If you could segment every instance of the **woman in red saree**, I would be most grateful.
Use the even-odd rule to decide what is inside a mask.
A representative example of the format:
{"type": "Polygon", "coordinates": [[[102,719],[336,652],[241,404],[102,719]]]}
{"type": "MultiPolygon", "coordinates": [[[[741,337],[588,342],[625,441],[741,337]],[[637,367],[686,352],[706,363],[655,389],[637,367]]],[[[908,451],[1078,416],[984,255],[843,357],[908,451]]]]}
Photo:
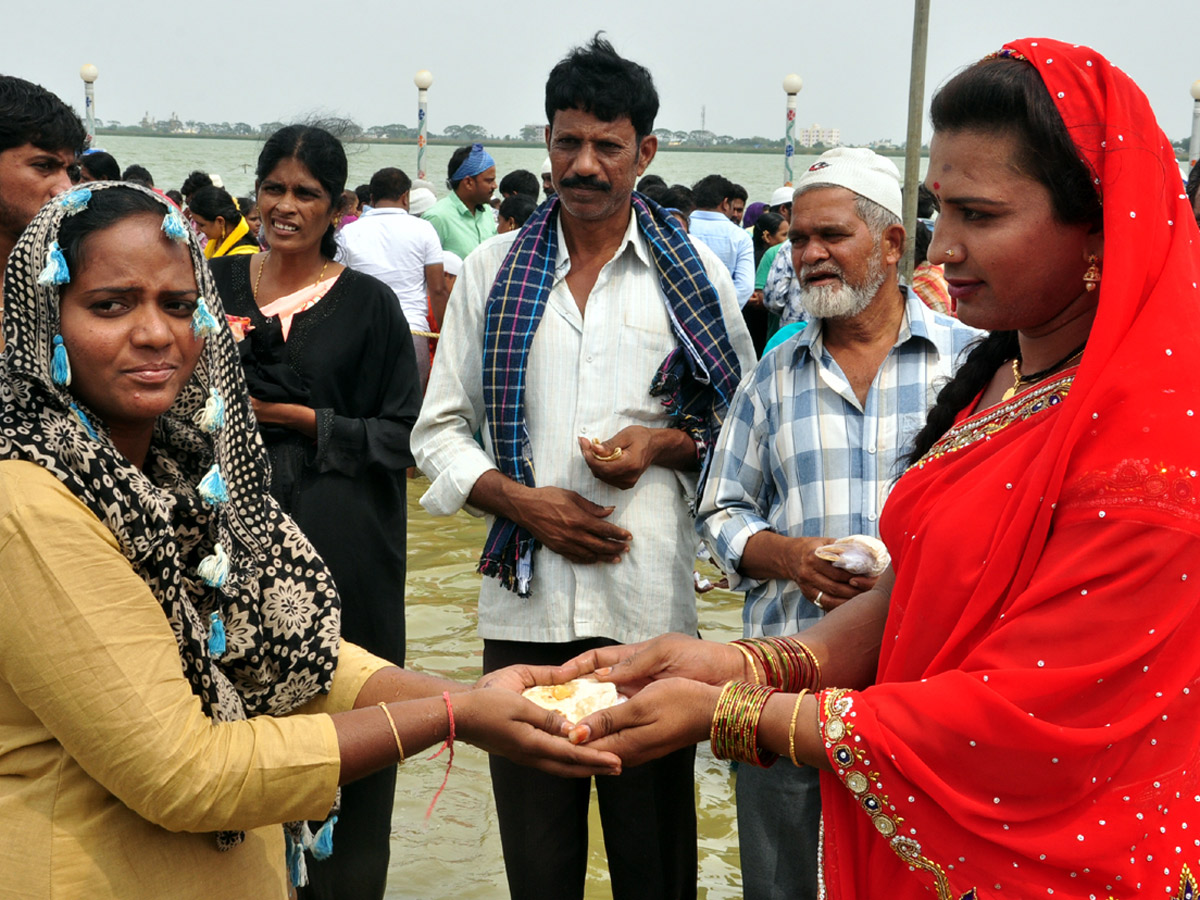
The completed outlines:
{"type": "Polygon", "coordinates": [[[882,529],[895,569],[798,638],[744,643],[737,649],[671,635],[633,648],[610,648],[574,662],[575,671],[614,666],[604,677],[641,689],[630,702],[585,720],[572,735],[618,753],[628,765],[712,733],[714,748],[750,762],[777,753],[823,768],[823,889],[829,898],[1195,897],[1200,866],[1200,487],[1200,337],[1192,326],[1200,307],[1200,234],[1178,181],[1177,164],[1144,96],[1126,75],[1090,48],[1033,38],[1019,41],[957,76],[935,97],[929,186],[943,203],[930,257],[944,262],[962,320],[992,331],[942,394],[884,511],[882,529]],[[799,694],[759,687],[732,694],[727,679],[771,684],[799,694]],[[1037,224],[1039,204],[1054,214],[1037,224]]]}

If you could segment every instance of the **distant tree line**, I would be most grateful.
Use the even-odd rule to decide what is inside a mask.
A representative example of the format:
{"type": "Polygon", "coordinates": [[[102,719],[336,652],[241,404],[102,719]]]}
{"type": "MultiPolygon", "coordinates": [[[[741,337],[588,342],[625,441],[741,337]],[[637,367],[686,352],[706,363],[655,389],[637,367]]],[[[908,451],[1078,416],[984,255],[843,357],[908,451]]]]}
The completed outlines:
{"type": "MultiPolygon", "coordinates": [[[[276,121],[254,125],[244,122],[228,122],[212,123],[193,120],[181,120],[174,113],[169,119],[155,120],[147,113],[137,125],[125,125],[116,120],[96,120],[96,129],[111,133],[185,135],[227,137],[264,138],[287,124],[276,121]]],[[[707,130],[678,131],[659,127],[653,132],[662,146],[783,149],[784,139],[759,136],[743,137],[716,134],[707,130]]],[[[439,132],[430,131],[429,139],[462,143],[492,140],[514,142],[543,143],[544,125],[525,125],[517,135],[493,135],[477,124],[448,125],[439,132]]],[[[419,136],[416,128],[401,124],[375,125],[365,128],[350,120],[340,118],[337,122],[339,134],[345,139],[386,140],[414,140],[419,136]]],[[[1171,142],[1179,159],[1186,159],[1190,141],[1190,136],[1171,142]]],[[[879,141],[869,144],[884,152],[904,149],[904,142],[879,141]]],[[[824,150],[825,144],[818,144],[804,150],[824,150]]]]}
{"type": "MultiPolygon", "coordinates": [[[[117,120],[96,120],[96,129],[111,133],[152,134],[263,138],[283,126],[283,122],[266,122],[255,125],[244,122],[208,122],[180,119],[173,114],[169,119],[154,119],[147,113],[139,123],[128,126],[117,120]]],[[[680,131],[660,127],[654,133],[663,145],[702,147],[783,147],[783,138],[773,139],[760,136],[737,138],[731,135],[720,135],[704,130],[680,131]]],[[[526,125],[516,134],[497,135],[476,124],[453,125],[429,132],[429,139],[466,143],[477,141],[497,140],[541,143],[544,138],[544,125],[526,125]]],[[[417,128],[398,123],[363,127],[349,120],[339,120],[341,134],[343,138],[414,140],[419,136],[417,128]]]]}

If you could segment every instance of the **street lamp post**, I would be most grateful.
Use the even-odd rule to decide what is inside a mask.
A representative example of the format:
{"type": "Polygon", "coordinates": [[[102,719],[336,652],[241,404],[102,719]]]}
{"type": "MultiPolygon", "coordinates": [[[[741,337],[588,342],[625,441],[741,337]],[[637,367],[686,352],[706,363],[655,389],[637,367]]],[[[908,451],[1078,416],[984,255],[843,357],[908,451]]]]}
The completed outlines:
{"type": "Polygon", "coordinates": [[[917,203],[920,178],[921,144],[925,89],[925,72],[927,52],[930,0],[915,0],[910,74],[908,120],[906,141],[904,187],[902,210],[902,221],[906,231],[913,239],[906,241],[900,265],[900,278],[905,283],[911,283],[915,266],[915,253],[917,217],[917,203]]]}
{"type": "Polygon", "coordinates": [[[418,179],[423,180],[427,177],[424,162],[425,149],[427,142],[427,92],[433,81],[433,75],[428,69],[421,69],[415,75],[413,81],[418,90],[418,141],[417,174],[418,179]]]}
{"type": "Polygon", "coordinates": [[[82,66],[79,73],[85,85],[85,103],[87,138],[88,147],[93,144],[95,132],[94,84],[98,77],[98,68],[93,64],[89,63],[82,66]]]}
{"type": "Polygon", "coordinates": [[[1189,148],[1189,169],[1200,161],[1200,78],[1191,85],[1190,92],[1193,99],[1193,124],[1189,148]]]}
{"type": "Polygon", "coordinates": [[[787,96],[787,106],[785,136],[785,175],[784,186],[793,186],[793,157],[795,153],[794,133],[797,103],[797,95],[802,88],[803,82],[801,77],[793,73],[786,76],[783,82],[783,88],[787,96]]]}

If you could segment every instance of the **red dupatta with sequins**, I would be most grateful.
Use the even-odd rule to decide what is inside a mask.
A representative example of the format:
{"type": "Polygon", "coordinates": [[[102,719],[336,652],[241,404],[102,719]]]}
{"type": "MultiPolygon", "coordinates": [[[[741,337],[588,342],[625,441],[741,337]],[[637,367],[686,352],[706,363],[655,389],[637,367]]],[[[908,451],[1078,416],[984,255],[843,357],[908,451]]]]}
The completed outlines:
{"type": "Polygon", "coordinates": [[[1104,206],[1105,247],[1098,313],[1079,369],[966,419],[897,484],[886,506],[881,529],[898,574],[875,686],[860,692],[824,691],[821,717],[835,774],[822,776],[824,886],[830,898],[987,897],[1174,897],[1200,867],[1200,654],[1200,336],[1200,236],[1183,192],[1174,155],[1144,96],[1125,74],[1088,48],[1038,38],[1006,45],[1037,67],[1085,162],[1095,171],[1104,206]]]}

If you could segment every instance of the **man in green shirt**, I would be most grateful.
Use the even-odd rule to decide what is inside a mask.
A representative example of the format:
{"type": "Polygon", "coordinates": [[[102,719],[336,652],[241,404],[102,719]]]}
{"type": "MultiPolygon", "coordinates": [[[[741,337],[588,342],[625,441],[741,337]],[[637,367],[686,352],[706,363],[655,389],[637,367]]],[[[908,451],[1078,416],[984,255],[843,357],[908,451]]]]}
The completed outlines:
{"type": "Polygon", "coordinates": [[[496,168],[494,160],[479,143],[457,148],[449,161],[447,185],[452,192],[434,204],[422,217],[433,225],[444,249],[464,258],[483,241],[497,233],[496,223],[489,201],[496,188],[496,168]]]}

